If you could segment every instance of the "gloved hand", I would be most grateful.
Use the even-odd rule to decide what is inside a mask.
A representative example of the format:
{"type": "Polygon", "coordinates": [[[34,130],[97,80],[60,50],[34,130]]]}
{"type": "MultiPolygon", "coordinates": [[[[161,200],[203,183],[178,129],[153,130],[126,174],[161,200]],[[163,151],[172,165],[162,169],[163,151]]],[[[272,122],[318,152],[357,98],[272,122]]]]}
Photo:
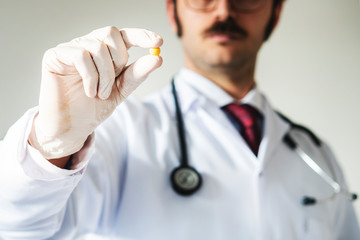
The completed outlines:
{"type": "Polygon", "coordinates": [[[106,27],[94,31],[87,35],[73,40],[48,50],[44,55],[42,67],[42,77],[39,104],[39,114],[34,118],[33,126],[28,142],[41,153],[46,159],[53,159],[68,156],[80,150],[88,137],[100,123],[110,116],[117,106],[145,80],[148,75],[162,64],[162,58],[158,56],[147,55],[140,58],[130,65],[126,66],[128,59],[128,49],[133,46],[148,48],[161,46],[163,41],[161,37],[154,33],[143,29],[118,29],[114,27],[106,27]]]}

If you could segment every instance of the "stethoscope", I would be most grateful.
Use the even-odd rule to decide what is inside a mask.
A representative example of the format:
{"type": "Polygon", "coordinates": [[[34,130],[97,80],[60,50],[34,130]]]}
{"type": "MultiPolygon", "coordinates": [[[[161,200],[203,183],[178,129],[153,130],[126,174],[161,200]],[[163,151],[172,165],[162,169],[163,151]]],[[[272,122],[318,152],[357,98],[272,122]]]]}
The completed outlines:
{"type": "MultiPolygon", "coordinates": [[[[181,111],[180,102],[179,104],[176,88],[173,78],[171,83],[176,115],[180,149],[180,165],[173,170],[170,177],[172,187],[175,192],[183,196],[189,196],[196,192],[202,186],[202,178],[200,173],[193,167],[189,166],[187,146],[185,136],[185,129],[183,117],[181,111]]],[[[333,199],[337,195],[343,193],[349,200],[356,200],[358,196],[354,193],[351,193],[345,189],[342,188],[339,183],[328,175],[292,138],[288,132],[283,138],[283,142],[292,150],[314,171],[327,183],[332,187],[334,192],[330,197],[322,199],[317,199],[314,197],[308,196],[304,196],[301,203],[305,206],[314,205],[318,203],[324,203],[333,199]]],[[[315,145],[320,148],[321,146],[321,141],[308,129],[291,121],[287,118],[279,113],[280,117],[290,124],[291,129],[297,129],[303,131],[309,135],[315,145]]]]}

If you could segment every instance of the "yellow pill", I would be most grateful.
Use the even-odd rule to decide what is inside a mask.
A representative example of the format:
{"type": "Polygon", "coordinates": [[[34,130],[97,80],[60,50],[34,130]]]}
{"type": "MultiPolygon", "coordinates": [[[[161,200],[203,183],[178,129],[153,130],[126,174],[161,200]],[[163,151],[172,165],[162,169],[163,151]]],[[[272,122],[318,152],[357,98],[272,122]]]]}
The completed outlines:
{"type": "Polygon", "coordinates": [[[160,52],[160,48],[154,47],[149,49],[150,55],[152,55],[159,56],[160,52]]]}

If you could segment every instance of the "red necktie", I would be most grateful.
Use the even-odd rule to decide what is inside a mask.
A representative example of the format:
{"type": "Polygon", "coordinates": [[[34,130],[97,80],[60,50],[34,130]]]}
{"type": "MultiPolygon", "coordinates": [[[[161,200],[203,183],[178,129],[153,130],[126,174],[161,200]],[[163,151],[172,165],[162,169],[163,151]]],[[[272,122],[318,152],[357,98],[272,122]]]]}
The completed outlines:
{"type": "Polygon", "coordinates": [[[230,117],[234,121],[239,125],[240,132],[243,137],[248,144],[250,148],[254,153],[257,156],[260,143],[261,139],[261,133],[259,121],[262,115],[253,107],[247,104],[239,104],[231,103],[222,108],[230,117]]]}

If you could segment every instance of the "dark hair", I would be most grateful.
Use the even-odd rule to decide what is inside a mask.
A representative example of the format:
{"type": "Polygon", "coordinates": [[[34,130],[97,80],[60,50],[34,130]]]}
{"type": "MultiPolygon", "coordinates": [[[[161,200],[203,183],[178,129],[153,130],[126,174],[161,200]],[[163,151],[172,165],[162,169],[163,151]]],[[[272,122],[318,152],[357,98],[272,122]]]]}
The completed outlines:
{"type": "MultiPolygon", "coordinates": [[[[273,6],[271,16],[269,21],[266,27],[265,32],[264,41],[268,40],[270,36],[275,25],[276,17],[276,10],[279,5],[283,0],[274,0],[273,2],[273,6]]],[[[177,0],[173,0],[175,1],[177,0]]]]}
{"type": "Polygon", "coordinates": [[[176,0],[172,0],[174,4],[174,12],[175,20],[177,27],[177,36],[180,37],[182,36],[182,29],[179,18],[177,13],[177,9],[176,0]]]}
{"type": "MultiPolygon", "coordinates": [[[[286,1],[284,0],[274,0],[273,2],[272,13],[269,21],[266,27],[265,32],[264,40],[268,40],[274,27],[276,19],[276,10],[279,4],[283,1],[286,1]]],[[[172,0],[174,4],[174,13],[175,19],[177,26],[178,30],[177,31],[177,36],[180,37],[182,36],[182,29],[178,16],[177,11],[176,0],[172,0]]]]}

